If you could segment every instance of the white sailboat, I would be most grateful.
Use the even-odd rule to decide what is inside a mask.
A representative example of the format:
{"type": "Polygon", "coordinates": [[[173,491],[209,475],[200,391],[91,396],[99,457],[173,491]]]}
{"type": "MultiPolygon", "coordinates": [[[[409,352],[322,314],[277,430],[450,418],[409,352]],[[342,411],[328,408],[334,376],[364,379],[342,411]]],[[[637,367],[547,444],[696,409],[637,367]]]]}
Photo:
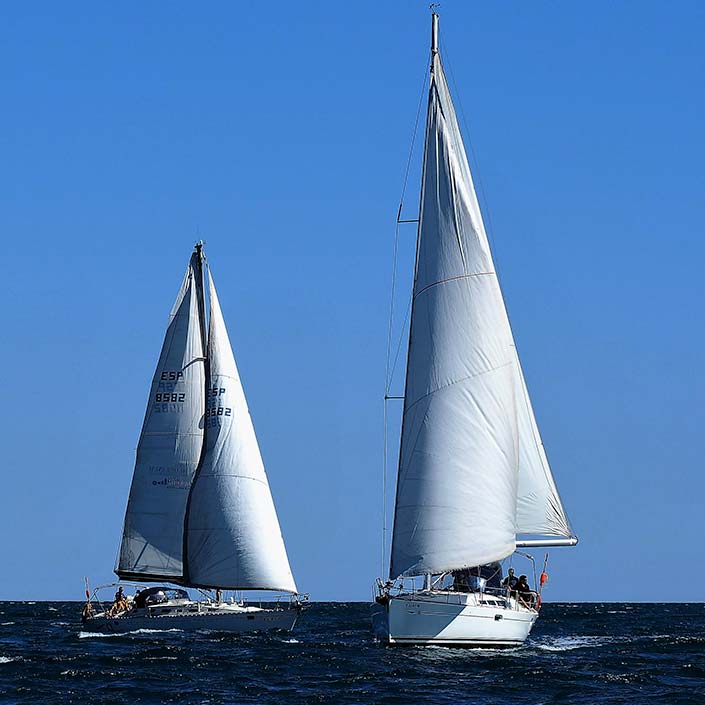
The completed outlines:
{"type": "Polygon", "coordinates": [[[573,545],[577,544],[555,485],[528,395],[491,253],[456,115],[438,49],[438,14],[432,13],[431,69],[415,268],[389,581],[379,581],[373,623],[376,634],[384,643],[498,647],[517,646],[525,640],[539,614],[537,591],[525,592],[503,585],[500,562],[522,547],[573,545]],[[416,590],[414,577],[423,576],[423,587],[416,590]]]}
{"type": "Polygon", "coordinates": [[[88,628],[125,632],[141,628],[213,629],[235,631],[276,628],[293,629],[301,608],[260,452],[212,278],[200,242],[195,248],[172,312],[155,374],[139,442],[116,571],[120,579],[138,583],[167,583],[138,591],[133,597],[121,591],[112,605],[105,606],[87,590],[88,601],[82,615],[88,628]],[[223,591],[264,590],[289,594],[283,606],[261,607],[220,598],[223,591]],[[183,587],[216,590],[216,597],[192,601],[183,587]],[[208,329],[205,317],[204,278],[208,272],[210,312],[208,329]]]}

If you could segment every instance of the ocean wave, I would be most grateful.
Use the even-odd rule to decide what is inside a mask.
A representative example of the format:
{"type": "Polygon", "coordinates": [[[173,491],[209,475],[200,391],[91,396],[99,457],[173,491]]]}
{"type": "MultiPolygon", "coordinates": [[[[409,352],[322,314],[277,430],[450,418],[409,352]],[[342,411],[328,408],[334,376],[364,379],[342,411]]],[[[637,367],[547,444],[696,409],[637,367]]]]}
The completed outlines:
{"type": "Polygon", "coordinates": [[[546,639],[532,643],[532,645],[539,649],[544,651],[557,652],[569,651],[577,649],[599,647],[615,641],[613,638],[594,636],[568,636],[546,639]]]}
{"type": "Polygon", "coordinates": [[[12,621],[7,621],[9,622],[4,622],[0,623],[0,626],[8,626],[16,624],[16,622],[12,621]]]}
{"type": "Polygon", "coordinates": [[[0,656],[0,664],[10,663],[11,662],[17,661],[20,659],[16,657],[14,657],[0,656]]]}
{"type": "Polygon", "coordinates": [[[100,638],[123,637],[131,635],[146,634],[171,633],[178,633],[184,630],[174,628],[170,629],[155,629],[142,628],[125,632],[108,632],[104,633],[100,632],[87,632],[81,631],[77,634],[79,638],[100,638]]]}
{"type": "Polygon", "coordinates": [[[297,644],[301,643],[300,641],[295,638],[291,637],[293,638],[284,639],[283,638],[282,643],[293,644],[297,644]]]}
{"type": "Polygon", "coordinates": [[[116,633],[109,633],[87,632],[79,631],[78,636],[79,639],[90,638],[108,638],[112,637],[123,636],[122,634],[116,633]]]}

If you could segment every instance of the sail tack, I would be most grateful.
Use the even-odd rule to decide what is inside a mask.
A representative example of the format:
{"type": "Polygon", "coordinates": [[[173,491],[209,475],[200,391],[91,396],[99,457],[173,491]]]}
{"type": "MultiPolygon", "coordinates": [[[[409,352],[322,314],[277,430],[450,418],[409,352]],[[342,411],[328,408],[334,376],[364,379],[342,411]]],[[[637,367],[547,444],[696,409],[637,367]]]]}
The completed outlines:
{"type": "Polygon", "coordinates": [[[192,256],[182,285],[171,313],[159,360],[152,382],[147,409],[138,446],[134,473],[126,513],[116,572],[119,577],[140,580],[171,580],[179,582],[183,576],[182,555],[184,517],[190,486],[201,454],[203,442],[202,420],[205,390],[205,368],[199,299],[202,295],[202,279],[200,253],[195,252],[192,256]]]}
{"type": "Polygon", "coordinates": [[[504,558],[514,551],[517,530],[568,536],[570,532],[540,440],[523,378],[452,101],[438,53],[434,51],[426,130],[421,204],[397,490],[390,571],[391,576],[423,574],[479,565],[504,558]]]}
{"type": "Polygon", "coordinates": [[[203,458],[194,480],[188,507],[185,542],[187,559],[186,583],[194,586],[236,589],[267,589],[297,592],[290,567],[263,463],[213,281],[210,276],[210,323],[208,343],[208,385],[205,416],[206,438],[203,458]]]}

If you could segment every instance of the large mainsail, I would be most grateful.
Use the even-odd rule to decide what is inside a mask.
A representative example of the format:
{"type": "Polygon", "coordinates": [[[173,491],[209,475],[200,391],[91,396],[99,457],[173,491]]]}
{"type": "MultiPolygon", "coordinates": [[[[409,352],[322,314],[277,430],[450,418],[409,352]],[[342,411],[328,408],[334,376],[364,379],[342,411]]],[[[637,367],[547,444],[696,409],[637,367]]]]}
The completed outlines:
{"type": "Polygon", "coordinates": [[[436,46],[436,19],[434,15],[434,46],[426,128],[420,214],[390,572],[390,576],[426,574],[483,564],[509,556],[515,549],[517,532],[571,535],[541,443],[523,378],[450,93],[436,46]]]}
{"type": "Polygon", "coordinates": [[[208,386],[206,408],[206,437],[204,454],[193,483],[188,505],[185,534],[186,573],[185,582],[193,586],[235,589],[267,589],[297,592],[290,567],[263,463],[213,281],[210,276],[210,324],[208,342],[208,386]]]}
{"type": "Polygon", "coordinates": [[[140,580],[169,580],[180,582],[183,576],[182,559],[184,517],[190,487],[202,451],[203,441],[202,421],[205,404],[205,376],[202,266],[200,247],[192,255],[182,286],[172,310],[159,360],[152,382],[148,404],[137,451],[136,463],[126,513],[116,572],[119,577],[140,580]]]}

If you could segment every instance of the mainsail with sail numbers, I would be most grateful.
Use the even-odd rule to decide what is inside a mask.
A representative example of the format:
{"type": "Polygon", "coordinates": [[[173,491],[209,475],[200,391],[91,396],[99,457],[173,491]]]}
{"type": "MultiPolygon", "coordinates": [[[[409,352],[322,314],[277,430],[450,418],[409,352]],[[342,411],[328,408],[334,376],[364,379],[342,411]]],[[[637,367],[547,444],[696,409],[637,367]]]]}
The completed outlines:
{"type": "Polygon", "coordinates": [[[116,572],[123,579],[181,581],[183,577],[183,526],[188,495],[203,447],[203,413],[205,402],[205,371],[202,268],[201,252],[193,252],[184,280],[171,313],[162,349],[152,383],[145,417],[139,441],[135,466],[126,513],[116,572]]]}

